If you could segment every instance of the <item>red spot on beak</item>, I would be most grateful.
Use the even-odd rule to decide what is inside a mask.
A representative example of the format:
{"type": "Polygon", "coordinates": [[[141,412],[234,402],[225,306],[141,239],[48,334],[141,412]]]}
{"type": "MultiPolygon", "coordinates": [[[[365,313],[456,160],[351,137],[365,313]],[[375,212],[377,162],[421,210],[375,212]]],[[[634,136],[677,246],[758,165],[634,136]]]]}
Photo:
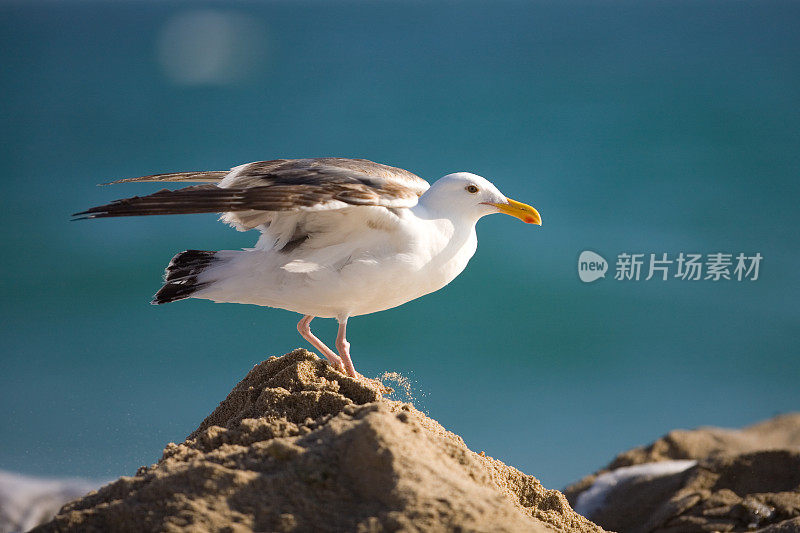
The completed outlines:
{"type": "Polygon", "coordinates": [[[535,219],[532,217],[526,217],[524,220],[525,223],[529,223],[530,224],[535,223],[535,219]]]}

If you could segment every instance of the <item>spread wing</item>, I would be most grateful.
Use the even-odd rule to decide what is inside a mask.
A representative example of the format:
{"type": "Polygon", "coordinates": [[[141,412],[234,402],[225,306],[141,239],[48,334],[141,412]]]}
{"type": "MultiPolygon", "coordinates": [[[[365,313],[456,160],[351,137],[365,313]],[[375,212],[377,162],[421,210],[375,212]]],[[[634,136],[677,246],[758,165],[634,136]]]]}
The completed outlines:
{"type": "Polygon", "coordinates": [[[102,218],[106,217],[217,212],[225,213],[224,219],[242,229],[255,228],[254,212],[268,212],[339,209],[356,206],[411,207],[430,185],[424,180],[405,170],[361,159],[331,158],[261,161],[238,166],[226,173],[219,171],[164,174],[121,180],[111,183],[153,181],[216,181],[216,184],[197,185],[174,190],[163,189],[151,195],[122,199],[75,214],[78,218],[102,218]]]}
{"type": "Polygon", "coordinates": [[[365,220],[376,216],[383,219],[390,215],[389,209],[413,207],[429,186],[425,180],[408,171],[362,159],[334,158],[315,158],[311,159],[284,159],[249,163],[234,168],[229,171],[208,171],[161,174],[121,180],[112,183],[137,182],[207,182],[174,190],[164,189],[153,194],[122,199],[75,214],[80,219],[128,216],[222,212],[221,219],[242,231],[258,227],[280,248],[304,238],[306,224],[333,210],[349,213],[361,212],[365,220]]]}

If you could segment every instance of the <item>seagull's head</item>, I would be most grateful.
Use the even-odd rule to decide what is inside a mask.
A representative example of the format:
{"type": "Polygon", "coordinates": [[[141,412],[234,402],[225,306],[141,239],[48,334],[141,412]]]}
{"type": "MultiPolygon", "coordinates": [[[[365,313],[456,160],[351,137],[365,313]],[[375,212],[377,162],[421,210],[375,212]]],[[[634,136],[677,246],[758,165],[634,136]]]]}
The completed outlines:
{"type": "Polygon", "coordinates": [[[541,218],[537,210],[531,206],[508,198],[499,191],[490,181],[478,175],[466,172],[459,172],[444,176],[435,182],[425,194],[427,201],[437,204],[438,208],[464,213],[476,220],[486,215],[497,213],[504,213],[515,217],[527,223],[541,225],[541,218]]]}

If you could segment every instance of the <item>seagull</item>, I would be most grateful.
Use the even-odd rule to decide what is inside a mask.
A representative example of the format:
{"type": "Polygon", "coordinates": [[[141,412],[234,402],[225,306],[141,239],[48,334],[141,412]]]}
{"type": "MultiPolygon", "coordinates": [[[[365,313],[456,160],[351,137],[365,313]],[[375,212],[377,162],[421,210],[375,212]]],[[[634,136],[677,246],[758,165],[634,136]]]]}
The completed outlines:
{"type": "Polygon", "coordinates": [[[221,213],[220,220],[242,231],[257,229],[261,234],[254,248],[216,251],[186,250],[174,256],[166,269],[164,283],[151,303],[163,304],[189,298],[281,308],[303,315],[297,326],[298,332],[338,370],[357,378],[346,336],[348,318],[390,309],[445,287],[464,269],[477,248],[476,222],[485,215],[502,212],[532,224],[541,225],[540,215],[533,207],[506,197],[488,180],[470,172],[458,172],[442,177],[432,184],[406,170],[362,159],[328,157],[250,162],[225,171],[198,171],[161,174],[117,180],[109,183],[152,182],[202,183],[173,190],[164,189],[149,195],[122,199],[72,215],[80,219],[130,216],[205,213],[221,213]],[[336,319],[339,325],[335,353],[311,332],[310,324],[315,317],[336,319]]]}

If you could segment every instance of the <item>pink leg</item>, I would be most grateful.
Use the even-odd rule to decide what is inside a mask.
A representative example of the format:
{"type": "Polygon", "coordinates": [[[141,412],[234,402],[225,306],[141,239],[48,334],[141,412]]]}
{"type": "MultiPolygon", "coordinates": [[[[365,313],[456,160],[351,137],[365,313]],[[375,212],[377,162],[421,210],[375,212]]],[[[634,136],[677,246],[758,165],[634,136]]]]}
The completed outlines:
{"type": "Polygon", "coordinates": [[[336,344],[340,356],[344,363],[344,366],[348,375],[352,377],[359,377],[355,370],[349,353],[350,344],[346,339],[346,331],[347,317],[339,321],[339,326],[336,344]]]}
{"type": "Polygon", "coordinates": [[[314,317],[309,315],[307,315],[300,320],[297,326],[299,333],[313,346],[318,350],[327,358],[331,365],[341,371],[345,370],[342,359],[337,355],[312,333],[310,329],[310,324],[314,317]]]}

